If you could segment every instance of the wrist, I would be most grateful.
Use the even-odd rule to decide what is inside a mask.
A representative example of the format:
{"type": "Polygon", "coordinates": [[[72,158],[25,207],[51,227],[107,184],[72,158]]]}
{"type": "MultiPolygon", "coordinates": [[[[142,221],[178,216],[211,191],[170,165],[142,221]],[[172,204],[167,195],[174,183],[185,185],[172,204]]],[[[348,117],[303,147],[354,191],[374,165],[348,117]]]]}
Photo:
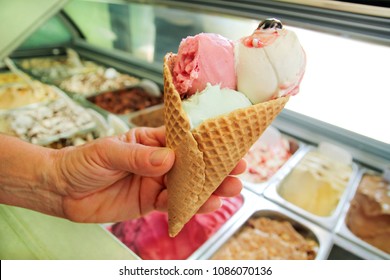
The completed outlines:
{"type": "Polygon", "coordinates": [[[64,179],[63,172],[61,168],[61,161],[64,151],[68,148],[64,148],[60,150],[48,149],[47,148],[41,160],[42,168],[38,169],[37,174],[38,181],[42,182],[42,189],[47,194],[44,198],[47,203],[48,210],[52,213],[47,213],[59,217],[64,217],[63,208],[63,199],[66,195],[66,183],[64,179]]]}
{"type": "Polygon", "coordinates": [[[3,148],[0,157],[0,203],[26,208],[52,215],[58,216],[62,216],[61,203],[62,199],[60,194],[57,190],[53,180],[55,177],[53,167],[54,154],[58,151],[41,147],[27,143],[16,138],[0,135],[0,143],[3,148]]]}
{"type": "Polygon", "coordinates": [[[65,195],[65,183],[63,179],[61,165],[61,161],[62,155],[64,151],[62,151],[68,148],[64,148],[60,150],[49,150],[46,156],[46,158],[43,164],[44,168],[38,174],[40,179],[44,184],[45,188],[58,195],[63,196],[65,195]]]}

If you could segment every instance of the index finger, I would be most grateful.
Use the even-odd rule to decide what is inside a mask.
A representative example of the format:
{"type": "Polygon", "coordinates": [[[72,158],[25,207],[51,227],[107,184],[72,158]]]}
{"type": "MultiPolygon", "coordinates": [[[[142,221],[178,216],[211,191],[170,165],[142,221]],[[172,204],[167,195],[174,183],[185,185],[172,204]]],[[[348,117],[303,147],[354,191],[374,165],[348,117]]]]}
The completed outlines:
{"type": "Polygon", "coordinates": [[[237,175],[241,174],[246,170],[247,166],[247,164],[245,160],[243,159],[241,159],[237,164],[234,169],[230,172],[230,175],[237,175]]]}
{"type": "Polygon", "coordinates": [[[139,127],[131,129],[123,135],[122,136],[122,141],[129,143],[136,143],[148,146],[161,147],[165,147],[166,145],[166,141],[165,126],[161,126],[156,128],[144,127],[139,127]]]}

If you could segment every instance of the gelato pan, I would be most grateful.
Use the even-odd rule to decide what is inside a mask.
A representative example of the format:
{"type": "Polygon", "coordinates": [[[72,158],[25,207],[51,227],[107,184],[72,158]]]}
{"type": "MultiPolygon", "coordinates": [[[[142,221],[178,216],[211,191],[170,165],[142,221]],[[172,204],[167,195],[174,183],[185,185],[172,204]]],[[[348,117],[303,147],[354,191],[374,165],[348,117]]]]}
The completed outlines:
{"type": "Polygon", "coordinates": [[[111,67],[106,69],[101,67],[93,72],[74,75],[62,81],[59,85],[64,91],[72,93],[79,94],[83,96],[89,96],[97,93],[127,88],[135,85],[139,83],[139,79],[129,75],[120,73],[111,67]]]}
{"type": "Polygon", "coordinates": [[[375,247],[389,254],[390,254],[390,182],[379,174],[371,173],[365,173],[362,177],[350,205],[345,221],[348,228],[354,235],[375,247]]]}
{"type": "Polygon", "coordinates": [[[292,157],[290,162],[283,167],[278,174],[277,178],[270,183],[263,193],[266,198],[271,200],[284,207],[329,230],[334,230],[339,220],[340,215],[351,191],[357,175],[358,167],[352,160],[351,154],[345,150],[333,144],[322,142],[317,148],[309,145],[305,147],[298,153],[292,157]]]}
{"type": "Polygon", "coordinates": [[[102,137],[125,133],[127,130],[120,129],[119,131],[116,129],[114,123],[110,119],[112,118],[108,117],[107,119],[97,112],[91,109],[86,109],[91,117],[96,126],[93,130],[81,131],[69,137],[65,137],[61,138],[56,141],[44,146],[55,149],[59,149],[70,146],[78,146],[102,137]]]}
{"type": "Polygon", "coordinates": [[[33,104],[52,100],[58,97],[56,93],[49,85],[44,84],[37,81],[32,81],[29,84],[25,83],[20,83],[14,84],[0,88],[0,110],[7,110],[22,107],[33,104]]]}
{"type": "Polygon", "coordinates": [[[157,108],[159,109],[155,109],[148,111],[142,112],[136,115],[137,116],[130,117],[129,121],[132,126],[153,127],[158,127],[164,125],[164,108],[157,108]]]}
{"type": "Polygon", "coordinates": [[[353,169],[351,163],[348,164],[341,162],[318,149],[309,151],[280,184],[277,189],[278,194],[287,201],[315,215],[323,217],[331,216],[334,212],[347,188],[349,182],[351,178],[353,169]]]}
{"type": "Polygon", "coordinates": [[[247,163],[247,169],[240,177],[243,181],[257,184],[257,188],[259,183],[263,183],[269,180],[289,159],[299,148],[298,142],[281,135],[279,131],[271,125],[255,143],[244,157],[247,163]]]}
{"type": "Polygon", "coordinates": [[[89,97],[88,100],[96,105],[101,108],[109,112],[122,115],[127,114],[147,108],[158,104],[162,104],[163,100],[162,96],[154,96],[149,93],[141,87],[133,87],[131,88],[123,89],[115,91],[110,91],[89,97]]]}
{"type": "Polygon", "coordinates": [[[47,145],[62,138],[68,138],[78,133],[92,131],[96,126],[96,124],[89,113],[83,108],[74,103],[63,98],[59,98],[50,102],[44,106],[40,106],[33,108],[29,108],[17,110],[11,110],[2,116],[5,130],[4,132],[18,137],[34,144],[47,145]]]}
{"type": "Polygon", "coordinates": [[[0,73],[0,86],[1,86],[12,83],[16,83],[23,82],[23,79],[18,75],[14,73],[10,72],[3,72],[5,73],[0,73]]]}
{"type": "Polygon", "coordinates": [[[68,49],[67,52],[67,56],[62,56],[40,57],[24,59],[19,61],[18,63],[21,68],[30,73],[34,76],[39,78],[40,80],[58,85],[61,81],[71,76],[79,74],[97,71],[100,66],[93,62],[80,59],[78,55],[74,50],[68,49]]]}
{"type": "Polygon", "coordinates": [[[282,260],[311,260],[315,259],[319,244],[314,240],[300,233],[299,229],[295,228],[289,221],[281,220],[277,220],[262,216],[263,217],[253,217],[248,220],[235,235],[228,240],[225,245],[214,254],[212,259],[217,260],[282,260]]]}
{"type": "Polygon", "coordinates": [[[74,75],[78,75],[97,71],[100,67],[91,63],[92,65],[87,66],[80,68],[70,68],[66,66],[57,66],[49,68],[34,68],[27,72],[31,73],[34,76],[45,82],[54,84],[59,85],[61,81],[66,79],[74,75]]]}
{"type": "Polygon", "coordinates": [[[332,244],[332,236],[330,232],[292,212],[254,193],[244,189],[242,193],[244,194],[245,202],[242,208],[235,218],[227,222],[226,226],[207,241],[203,248],[203,252],[197,259],[326,259],[330,251],[332,244]]]}
{"type": "Polygon", "coordinates": [[[71,49],[66,49],[67,55],[62,55],[42,57],[38,57],[22,59],[17,62],[23,69],[44,69],[44,68],[48,69],[58,67],[64,67],[73,68],[78,67],[80,68],[86,65],[92,64],[94,63],[87,61],[81,60],[77,53],[71,49]]]}
{"type": "Polygon", "coordinates": [[[243,199],[240,195],[236,197],[224,199],[222,207],[214,212],[206,214],[197,214],[188,222],[180,233],[173,238],[169,237],[168,232],[168,218],[167,213],[157,212],[153,212],[141,218],[114,224],[110,227],[110,231],[120,240],[142,259],[149,260],[176,260],[186,259],[193,253],[219,229],[243,204],[243,199]]]}

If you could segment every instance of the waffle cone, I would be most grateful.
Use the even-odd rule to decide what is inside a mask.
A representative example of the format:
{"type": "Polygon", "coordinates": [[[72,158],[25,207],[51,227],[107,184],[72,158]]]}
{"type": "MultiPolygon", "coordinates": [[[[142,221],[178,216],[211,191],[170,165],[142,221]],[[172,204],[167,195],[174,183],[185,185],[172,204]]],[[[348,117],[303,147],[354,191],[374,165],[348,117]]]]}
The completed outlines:
{"type": "Polygon", "coordinates": [[[168,53],[164,60],[164,114],[167,146],[175,151],[176,159],[173,167],[167,176],[169,232],[170,236],[174,237],[206,201],[247,152],[254,143],[283,109],[289,97],[284,97],[250,106],[246,108],[234,110],[228,114],[209,119],[191,131],[189,120],[181,105],[181,98],[174,85],[171,72],[176,54],[168,53]]]}

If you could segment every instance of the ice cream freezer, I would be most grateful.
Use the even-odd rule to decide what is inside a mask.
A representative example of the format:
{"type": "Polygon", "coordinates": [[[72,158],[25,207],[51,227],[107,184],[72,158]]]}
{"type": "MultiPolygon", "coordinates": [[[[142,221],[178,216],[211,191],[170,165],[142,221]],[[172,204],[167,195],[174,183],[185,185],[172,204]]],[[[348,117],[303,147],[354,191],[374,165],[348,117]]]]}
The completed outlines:
{"type": "Polygon", "coordinates": [[[310,7],[306,1],[216,1],[209,3],[201,1],[119,1],[41,1],[41,5],[6,0],[0,16],[27,15],[2,35],[0,86],[0,132],[14,135],[32,143],[53,148],[82,144],[97,138],[122,133],[132,127],[143,126],[157,127],[164,124],[162,61],[167,52],[176,52],[182,38],[203,32],[218,33],[234,41],[251,33],[261,19],[277,17],[297,33],[306,52],[307,66],[299,94],[291,97],[286,107],[245,156],[249,167],[241,176],[244,188],[239,197],[225,199],[222,208],[213,213],[194,216],[175,239],[168,236],[167,214],[155,212],[141,218],[114,224],[94,225],[78,224],[26,210],[2,205],[0,209],[0,254],[2,259],[254,259],[390,259],[390,219],[390,135],[386,127],[390,116],[386,99],[386,70],[390,62],[390,29],[389,8],[354,4],[322,6],[319,2],[310,7]],[[69,120],[78,115],[59,133],[56,127],[60,118],[69,120]],[[354,66],[357,60],[363,66],[364,72],[354,66]]]}

